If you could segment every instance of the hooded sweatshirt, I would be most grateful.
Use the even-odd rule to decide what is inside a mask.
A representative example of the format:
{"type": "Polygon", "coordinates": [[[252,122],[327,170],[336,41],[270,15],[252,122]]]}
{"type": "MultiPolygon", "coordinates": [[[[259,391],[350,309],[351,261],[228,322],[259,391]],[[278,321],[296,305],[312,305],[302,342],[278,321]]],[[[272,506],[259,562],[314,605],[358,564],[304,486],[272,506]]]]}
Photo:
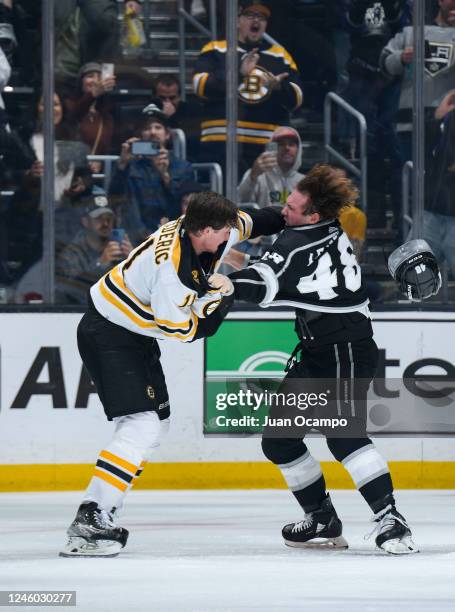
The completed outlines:
{"type": "Polygon", "coordinates": [[[278,165],[274,168],[262,173],[254,182],[251,178],[251,169],[245,173],[237,189],[239,203],[257,203],[260,208],[274,204],[280,204],[284,205],[288,196],[293,190],[297,184],[304,176],[303,174],[298,172],[302,162],[302,157],[301,140],[297,131],[289,127],[279,127],[273,133],[272,140],[284,129],[293,131],[298,142],[298,152],[294,163],[290,170],[285,174],[278,165]]]}

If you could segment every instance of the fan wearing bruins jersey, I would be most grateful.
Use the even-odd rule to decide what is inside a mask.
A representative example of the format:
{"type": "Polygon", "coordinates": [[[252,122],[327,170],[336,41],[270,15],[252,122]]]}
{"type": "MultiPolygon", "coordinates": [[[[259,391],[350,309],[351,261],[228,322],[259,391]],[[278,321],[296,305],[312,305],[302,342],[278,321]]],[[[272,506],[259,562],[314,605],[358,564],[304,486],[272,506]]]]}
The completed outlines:
{"type": "Polygon", "coordinates": [[[61,556],[114,556],[126,543],[128,532],[114,523],[114,514],[121,506],[126,494],[141,473],[145,463],[168,429],[170,412],[168,392],[159,357],[158,339],[188,342],[211,335],[216,331],[233,299],[232,283],[216,272],[226,253],[235,243],[264,233],[281,231],[284,223],[279,211],[271,207],[247,213],[239,211],[233,203],[216,193],[205,192],[192,195],[185,216],[164,225],[91,288],[91,303],[78,328],[78,346],[82,359],[92,378],[108,419],[115,421],[114,437],[99,454],[94,473],[75,519],[68,529],[69,540],[61,556]]]}
{"type": "MultiPolygon", "coordinates": [[[[313,168],[290,195],[282,211],[286,226],[273,245],[258,262],[229,276],[234,284],[236,298],[257,303],[262,307],[289,306],[295,309],[298,343],[278,393],[288,394],[306,390],[320,378],[325,391],[328,387],[333,399],[331,405],[336,417],[350,419],[347,433],[320,428],[334,457],[344,465],[362,495],[374,513],[377,529],[376,544],[387,552],[398,554],[416,552],[407,523],[396,510],[391,477],[387,464],[366,434],[366,397],[369,385],[375,374],[378,352],[373,337],[366,292],[352,247],[337,218],[343,208],[356,200],[358,192],[342,171],[326,165],[320,165],[313,168]]],[[[299,432],[289,432],[289,437],[280,437],[280,431],[265,428],[262,445],[265,456],[279,467],[290,489],[307,516],[305,520],[287,525],[283,529],[285,544],[292,546],[314,546],[317,542],[327,546],[347,548],[347,542],[342,536],[342,525],[332,505],[319,463],[312,457],[299,432]]],[[[285,408],[283,404],[271,413],[281,414],[285,408]]]]}
{"type": "MultiPolygon", "coordinates": [[[[239,75],[237,140],[241,145],[242,160],[246,165],[245,170],[250,167],[259,154],[263,152],[264,144],[269,142],[276,128],[282,125],[289,125],[290,112],[300,107],[303,100],[302,86],[295,62],[288,52],[281,46],[266,42],[263,38],[271,13],[269,7],[260,1],[240,2],[238,24],[238,41],[239,75]]],[[[193,84],[195,93],[204,103],[204,112],[205,118],[201,125],[201,138],[202,148],[205,152],[204,159],[221,161],[224,154],[226,139],[226,62],[227,40],[209,42],[204,46],[196,63],[193,84]]]]}

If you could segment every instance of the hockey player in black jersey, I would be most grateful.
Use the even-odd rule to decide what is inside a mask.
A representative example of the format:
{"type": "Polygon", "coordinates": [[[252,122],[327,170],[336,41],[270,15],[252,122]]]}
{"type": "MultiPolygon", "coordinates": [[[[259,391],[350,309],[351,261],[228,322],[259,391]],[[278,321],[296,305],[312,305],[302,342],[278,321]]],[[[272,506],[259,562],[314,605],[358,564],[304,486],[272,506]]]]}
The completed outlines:
{"type": "MultiPolygon", "coordinates": [[[[263,307],[289,306],[295,309],[296,317],[295,329],[299,339],[290,367],[278,391],[284,393],[293,385],[304,386],[319,378],[332,381],[335,391],[340,381],[347,381],[346,389],[353,390],[348,400],[338,392],[339,410],[346,410],[355,427],[355,437],[336,437],[324,431],[329,449],[337,460],[341,462],[350,474],[359,491],[373,511],[377,546],[388,553],[401,554],[417,552],[408,524],[396,508],[391,477],[387,464],[366,434],[366,397],[369,385],[375,374],[378,352],[373,336],[366,292],[352,247],[337,218],[341,210],[357,198],[357,190],[341,171],[326,165],[319,165],[311,170],[292,193],[282,211],[286,226],[273,245],[258,262],[230,275],[234,285],[236,298],[256,303],[263,307]]],[[[305,513],[304,520],[286,525],[282,532],[286,545],[298,547],[321,545],[328,547],[347,548],[347,542],[342,536],[342,524],[332,504],[319,463],[312,457],[302,438],[290,437],[270,437],[264,432],[262,447],[266,457],[278,466],[293,494],[305,513]]]]}

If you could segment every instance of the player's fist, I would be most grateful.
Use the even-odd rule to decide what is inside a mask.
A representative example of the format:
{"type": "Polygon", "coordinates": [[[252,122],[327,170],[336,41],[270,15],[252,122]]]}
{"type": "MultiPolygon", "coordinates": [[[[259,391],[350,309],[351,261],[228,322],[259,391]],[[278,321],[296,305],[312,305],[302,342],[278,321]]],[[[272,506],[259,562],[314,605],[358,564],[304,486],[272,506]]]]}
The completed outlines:
{"type": "Polygon", "coordinates": [[[234,291],[233,285],[230,279],[226,276],[218,273],[214,273],[208,278],[208,282],[211,287],[217,290],[224,295],[229,295],[234,291]]]}

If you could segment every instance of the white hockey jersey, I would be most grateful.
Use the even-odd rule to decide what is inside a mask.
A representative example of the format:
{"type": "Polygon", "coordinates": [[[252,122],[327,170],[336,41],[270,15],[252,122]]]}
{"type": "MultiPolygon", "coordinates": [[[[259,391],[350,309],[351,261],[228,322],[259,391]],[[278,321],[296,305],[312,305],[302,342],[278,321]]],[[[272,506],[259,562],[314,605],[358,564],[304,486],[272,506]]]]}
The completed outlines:
{"type": "Polygon", "coordinates": [[[222,302],[222,295],[208,286],[207,277],[218,269],[224,256],[234,244],[247,239],[252,235],[253,221],[250,215],[239,211],[237,227],[232,229],[228,241],[222,245],[217,253],[207,257],[206,265],[202,266],[192,247],[191,242],[183,227],[184,216],[162,226],[144,242],[131,252],[128,258],[120,263],[98,281],[91,289],[91,297],[96,310],[109,321],[136,333],[157,338],[167,338],[188,342],[197,338],[200,322],[215,312],[222,302]]]}

